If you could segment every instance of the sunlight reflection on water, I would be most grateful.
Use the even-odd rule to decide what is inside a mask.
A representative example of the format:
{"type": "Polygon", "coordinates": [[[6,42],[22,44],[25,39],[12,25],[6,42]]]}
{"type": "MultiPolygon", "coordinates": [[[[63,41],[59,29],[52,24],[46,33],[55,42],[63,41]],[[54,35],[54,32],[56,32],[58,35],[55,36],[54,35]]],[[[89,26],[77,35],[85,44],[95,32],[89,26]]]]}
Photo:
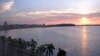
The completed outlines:
{"type": "Polygon", "coordinates": [[[85,26],[84,26],[82,30],[82,47],[81,56],[88,56],[88,47],[87,44],[88,46],[87,35],[87,30],[85,26]]]}

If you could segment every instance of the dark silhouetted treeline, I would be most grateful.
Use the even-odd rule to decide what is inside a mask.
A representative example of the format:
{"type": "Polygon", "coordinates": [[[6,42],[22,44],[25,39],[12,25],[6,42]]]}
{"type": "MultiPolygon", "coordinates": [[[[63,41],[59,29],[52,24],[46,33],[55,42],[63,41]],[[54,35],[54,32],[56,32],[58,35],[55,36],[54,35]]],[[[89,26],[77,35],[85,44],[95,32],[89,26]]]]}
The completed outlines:
{"type": "MultiPolygon", "coordinates": [[[[2,52],[2,53],[0,53],[0,55],[3,55],[6,56],[7,54],[8,56],[52,56],[54,53],[55,48],[54,45],[51,43],[50,44],[38,45],[38,43],[34,39],[31,39],[30,41],[25,41],[25,40],[23,40],[22,38],[13,38],[9,36],[9,37],[6,37],[6,36],[0,36],[0,47],[1,49],[0,49],[0,52],[2,52]],[[25,55],[27,53],[28,55],[25,55]]],[[[59,50],[58,55],[62,55],[63,54],[63,55],[66,55],[66,54],[63,54],[65,52],[66,53],[63,49],[63,52],[61,51],[61,49],[59,50]],[[61,53],[62,53],[62,54],[61,53]]]]}

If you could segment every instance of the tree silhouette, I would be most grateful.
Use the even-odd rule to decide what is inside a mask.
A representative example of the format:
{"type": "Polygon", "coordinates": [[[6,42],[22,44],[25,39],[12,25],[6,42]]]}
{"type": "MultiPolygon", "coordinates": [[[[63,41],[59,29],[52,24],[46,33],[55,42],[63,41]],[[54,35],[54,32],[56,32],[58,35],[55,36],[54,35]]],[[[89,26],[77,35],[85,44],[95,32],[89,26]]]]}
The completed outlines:
{"type": "Polygon", "coordinates": [[[57,56],[66,56],[66,51],[64,51],[64,50],[59,48],[59,52],[58,52],[57,56]]]}
{"type": "Polygon", "coordinates": [[[14,47],[17,47],[18,49],[18,41],[15,37],[15,39],[11,39],[10,43],[8,44],[14,47]]]}
{"type": "Polygon", "coordinates": [[[41,46],[37,47],[37,54],[39,54],[39,56],[44,56],[46,51],[46,46],[44,45],[39,45],[41,46]]]}
{"type": "Polygon", "coordinates": [[[46,44],[47,48],[46,51],[46,55],[48,56],[53,55],[53,50],[55,49],[53,44],[46,44]]]}
{"type": "Polygon", "coordinates": [[[24,46],[23,41],[20,37],[18,40],[18,48],[23,49],[23,44],[24,46]]]}
{"type": "MultiPolygon", "coordinates": [[[[33,39],[30,40],[32,41],[26,41],[21,38],[17,38],[19,39],[15,38],[15,39],[11,38],[11,36],[8,37],[2,36],[0,37],[0,41],[2,41],[2,43],[7,42],[8,45],[13,47],[17,48],[16,51],[17,53],[18,51],[18,55],[24,56],[23,52],[24,53],[28,51],[29,54],[33,54],[28,56],[48,56],[53,55],[53,50],[55,49],[53,44],[46,44],[37,46],[37,42],[33,39]],[[18,50],[17,51],[17,49],[18,49],[18,50]]],[[[5,45],[4,44],[4,46],[5,46],[5,45]]]]}
{"type": "Polygon", "coordinates": [[[12,40],[11,36],[10,35],[7,39],[9,45],[10,45],[12,40]]]}
{"type": "Polygon", "coordinates": [[[33,53],[34,55],[36,51],[35,47],[36,48],[37,43],[36,40],[35,42],[33,38],[29,43],[29,45],[31,48],[32,55],[33,53]]]}

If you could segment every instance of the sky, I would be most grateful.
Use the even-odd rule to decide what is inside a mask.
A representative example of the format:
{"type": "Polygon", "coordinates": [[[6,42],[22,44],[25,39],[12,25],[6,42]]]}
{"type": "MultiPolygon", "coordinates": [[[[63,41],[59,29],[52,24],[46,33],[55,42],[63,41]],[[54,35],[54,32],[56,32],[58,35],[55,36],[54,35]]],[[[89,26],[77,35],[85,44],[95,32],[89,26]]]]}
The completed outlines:
{"type": "Polygon", "coordinates": [[[54,24],[67,23],[71,23],[80,25],[87,24],[100,24],[100,0],[0,0],[0,24],[3,24],[4,21],[7,21],[9,25],[10,24],[45,24],[43,23],[48,24],[54,24]]]}

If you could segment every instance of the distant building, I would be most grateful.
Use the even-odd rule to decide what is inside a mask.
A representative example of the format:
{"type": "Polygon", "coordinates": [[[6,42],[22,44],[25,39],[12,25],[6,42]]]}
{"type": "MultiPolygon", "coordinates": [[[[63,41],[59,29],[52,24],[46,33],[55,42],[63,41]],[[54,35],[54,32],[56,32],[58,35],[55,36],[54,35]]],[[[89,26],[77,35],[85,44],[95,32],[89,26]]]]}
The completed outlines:
{"type": "Polygon", "coordinates": [[[7,26],[8,25],[6,20],[4,23],[4,26],[7,26]]]}
{"type": "Polygon", "coordinates": [[[7,21],[5,21],[3,26],[4,26],[5,31],[8,27],[7,21]]]}

